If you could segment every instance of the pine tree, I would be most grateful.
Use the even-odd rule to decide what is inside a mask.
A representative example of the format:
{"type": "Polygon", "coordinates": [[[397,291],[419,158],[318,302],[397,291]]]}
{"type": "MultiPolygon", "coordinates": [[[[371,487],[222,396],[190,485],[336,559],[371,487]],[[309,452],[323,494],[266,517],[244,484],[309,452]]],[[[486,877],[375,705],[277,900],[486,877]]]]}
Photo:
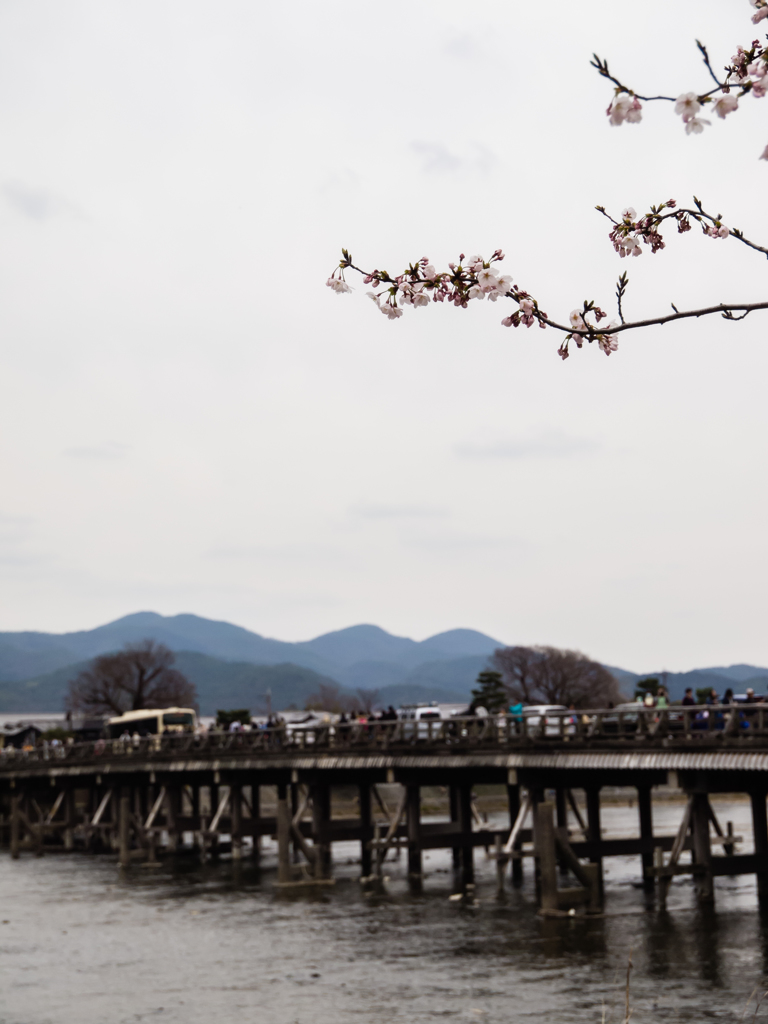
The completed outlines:
{"type": "Polygon", "coordinates": [[[638,680],[636,685],[635,694],[635,698],[645,698],[646,694],[651,694],[652,697],[656,698],[660,684],[659,678],[655,677],[649,677],[638,680]]]}
{"type": "Polygon", "coordinates": [[[481,671],[477,678],[476,687],[471,691],[473,698],[471,706],[473,710],[481,705],[490,712],[495,713],[506,710],[508,699],[507,691],[502,681],[501,673],[494,671],[481,671]]]}

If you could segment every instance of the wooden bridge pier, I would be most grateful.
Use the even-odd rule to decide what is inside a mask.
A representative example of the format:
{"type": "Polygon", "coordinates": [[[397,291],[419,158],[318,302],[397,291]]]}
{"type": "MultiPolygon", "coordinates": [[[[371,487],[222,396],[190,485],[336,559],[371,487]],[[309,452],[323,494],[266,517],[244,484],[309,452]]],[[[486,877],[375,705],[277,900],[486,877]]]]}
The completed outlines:
{"type": "MultiPolygon", "coordinates": [[[[177,853],[190,834],[240,860],[250,847],[257,858],[260,835],[277,837],[279,885],[330,883],[332,842],[352,838],[360,843],[361,877],[371,877],[389,850],[407,846],[409,880],[417,890],[423,882],[423,850],[445,847],[458,852],[462,889],[474,884],[474,846],[492,847],[500,870],[510,860],[513,885],[518,880],[525,857],[535,857],[538,896],[543,910],[562,910],[564,903],[592,906],[590,864],[599,882],[603,856],[638,853],[648,890],[659,880],[663,904],[671,879],[682,872],[694,875],[699,901],[713,900],[715,876],[755,872],[761,897],[768,897],[768,825],[765,788],[751,790],[756,853],[747,857],[733,853],[739,838],[719,825],[709,802],[710,781],[700,775],[679,779],[689,799],[677,837],[653,836],[651,784],[645,779],[637,783],[639,839],[604,839],[601,833],[600,792],[603,780],[538,772],[510,775],[505,782],[510,824],[503,832],[473,826],[472,782],[457,775],[450,783],[450,822],[425,824],[421,816],[421,780],[434,785],[434,773],[419,781],[411,771],[401,774],[402,799],[396,811],[387,808],[388,823],[375,825],[372,795],[377,793],[374,773],[357,783],[358,818],[333,819],[331,783],[314,771],[304,776],[294,770],[276,785],[276,818],[262,818],[260,776],[257,772],[197,775],[189,783],[159,771],[104,780],[100,774],[77,785],[70,780],[19,781],[3,795],[2,811],[12,858],[28,851],[85,848],[94,852],[116,850],[121,866],[156,863],[159,856],[177,853]],[[558,889],[549,872],[553,861],[561,878],[567,869],[581,884],[581,890],[558,889]],[[585,791],[586,825],[565,781],[585,791]],[[531,828],[520,820],[530,803],[533,809],[531,828]],[[290,853],[294,845],[302,852],[303,864],[295,864],[290,853]],[[654,859],[654,851],[672,852],[668,861],[654,859]],[[685,850],[692,852],[690,866],[680,860],[685,850]],[[712,853],[716,844],[726,856],[712,853]]],[[[265,781],[274,786],[274,773],[265,781]]]]}
{"type": "MultiPolygon", "coordinates": [[[[508,772],[507,787],[507,794],[510,828],[513,828],[518,819],[521,809],[520,786],[517,781],[517,771],[508,772]]],[[[511,879],[513,885],[518,886],[523,883],[523,858],[514,855],[514,851],[510,849],[511,879]]]]}
{"type": "MultiPolygon", "coordinates": [[[[458,788],[455,784],[451,784],[448,788],[449,798],[449,808],[450,820],[458,829],[459,817],[459,793],[458,788]]],[[[458,845],[451,846],[452,854],[452,863],[454,871],[458,871],[461,869],[462,861],[461,847],[458,845]]]]}
{"type": "Polygon", "coordinates": [[[406,805],[408,852],[408,879],[412,890],[420,891],[422,884],[422,867],[421,822],[421,790],[419,784],[409,783],[406,787],[406,805]]]}
{"type": "Polygon", "coordinates": [[[596,848],[598,852],[590,856],[590,862],[596,866],[601,892],[604,885],[602,855],[602,841],[600,803],[600,785],[593,785],[585,788],[586,805],[589,840],[596,848]]]}
{"type": "Polygon", "coordinates": [[[371,844],[374,837],[371,792],[371,786],[367,783],[361,783],[358,788],[358,796],[360,820],[360,842],[361,878],[367,878],[371,877],[373,866],[373,851],[371,844]]]}
{"type": "MultiPolygon", "coordinates": [[[[647,785],[641,785],[637,787],[639,825],[641,841],[652,847],[653,839],[652,788],[647,785]]],[[[652,874],[654,856],[652,849],[641,853],[641,861],[643,877],[643,887],[646,893],[653,893],[655,886],[655,880],[652,874]]]]}
{"type": "Polygon", "coordinates": [[[768,818],[766,814],[766,791],[752,791],[750,796],[753,826],[755,855],[758,861],[756,868],[758,895],[763,903],[768,903],[768,818]]]}

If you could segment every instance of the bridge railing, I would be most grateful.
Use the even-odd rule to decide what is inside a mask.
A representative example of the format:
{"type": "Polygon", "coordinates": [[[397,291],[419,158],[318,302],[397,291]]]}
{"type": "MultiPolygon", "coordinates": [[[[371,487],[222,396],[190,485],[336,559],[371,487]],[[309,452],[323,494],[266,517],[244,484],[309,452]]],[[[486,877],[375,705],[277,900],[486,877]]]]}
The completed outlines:
{"type": "Polygon", "coordinates": [[[570,743],[599,746],[604,742],[653,745],[663,741],[677,741],[695,745],[727,740],[746,745],[759,738],[768,738],[768,704],[655,707],[641,706],[617,709],[552,710],[542,714],[517,713],[418,720],[408,719],[312,725],[286,725],[249,731],[168,734],[72,743],[45,743],[32,749],[0,748],[0,769],[11,769],[19,763],[105,759],[129,759],[162,756],[265,753],[272,754],[301,751],[385,750],[406,747],[436,747],[456,749],[511,749],[544,744],[570,743]]]}

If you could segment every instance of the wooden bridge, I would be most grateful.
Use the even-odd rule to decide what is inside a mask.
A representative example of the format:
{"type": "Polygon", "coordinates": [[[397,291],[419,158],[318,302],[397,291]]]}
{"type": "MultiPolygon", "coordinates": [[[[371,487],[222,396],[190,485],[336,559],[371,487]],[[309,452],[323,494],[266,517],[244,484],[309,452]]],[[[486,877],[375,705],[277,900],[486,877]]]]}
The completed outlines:
{"type": "Polygon", "coordinates": [[[359,841],[362,880],[378,885],[388,850],[406,847],[410,883],[421,886],[423,850],[450,847],[462,892],[474,884],[474,849],[484,846],[496,860],[498,887],[521,882],[525,859],[532,858],[542,912],[557,914],[581,905],[596,913],[602,904],[602,860],[612,856],[638,856],[645,888],[663,902],[673,875],[692,873],[700,901],[711,901],[717,875],[756,874],[758,895],[768,899],[768,705],[585,711],[551,714],[545,719],[504,716],[267,729],[236,733],[172,734],[0,751],[0,839],[12,855],[76,849],[116,853],[120,866],[157,863],[159,858],[192,850],[203,859],[228,852],[235,862],[247,854],[258,859],[263,835],[277,838],[277,886],[331,884],[333,842],[359,841]],[[601,788],[632,787],[637,791],[638,833],[635,838],[605,838],[601,826],[601,788]],[[740,838],[717,820],[708,797],[717,793],[747,793],[752,803],[754,853],[736,853],[740,838]],[[677,835],[654,834],[652,791],[662,784],[682,788],[687,801],[677,835]],[[474,811],[472,787],[489,784],[504,785],[510,821],[503,829],[487,828],[474,811]],[[421,788],[446,787],[451,811],[444,822],[422,821],[421,788]],[[341,787],[356,788],[356,817],[333,817],[332,794],[341,787]],[[383,798],[379,786],[398,784],[396,804],[383,798]],[[579,884],[559,887],[568,871],[579,884]]]}

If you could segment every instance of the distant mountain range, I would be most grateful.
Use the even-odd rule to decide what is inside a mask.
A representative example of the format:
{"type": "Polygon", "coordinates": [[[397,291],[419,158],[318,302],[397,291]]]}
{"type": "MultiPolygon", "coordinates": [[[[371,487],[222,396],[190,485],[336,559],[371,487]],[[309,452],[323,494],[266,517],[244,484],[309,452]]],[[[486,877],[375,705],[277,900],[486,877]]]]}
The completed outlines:
{"type": "Polygon", "coordinates": [[[60,710],[69,682],[91,658],[149,637],[177,652],[177,667],[197,685],[202,713],[210,714],[220,707],[264,707],[269,689],[273,708],[301,705],[320,683],[335,683],[348,691],[378,689],[382,703],[396,705],[405,700],[432,700],[458,702],[466,700],[477,676],[501,642],[474,630],[460,629],[444,632],[421,642],[392,635],[374,625],[360,625],[326,634],[306,642],[289,643],[266,638],[244,628],[188,614],[167,617],[142,611],[89,631],[56,634],[34,632],[0,633],[0,712],[60,710]]]}
{"type": "MultiPolygon", "coordinates": [[[[34,632],[0,632],[0,712],[60,711],[69,682],[91,658],[148,638],[165,644],[177,653],[177,666],[197,686],[202,713],[213,714],[218,708],[248,707],[254,710],[266,706],[268,690],[273,708],[300,707],[321,683],[337,684],[346,691],[378,689],[383,704],[422,700],[460,702],[468,700],[479,671],[488,666],[488,657],[504,643],[472,629],[454,629],[419,642],[393,635],[374,625],[358,625],[323,635],[307,642],[289,643],[266,638],[241,627],[188,614],[165,617],[152,612],[138,612],[92,630],[61,634],[34,632]]],[[[768,691],[768,669],[749,665],[734,665],[666,675],[671,698],[680,700],[686,687],[713,686],[720,694],[729,686],[738,691],[751,684],[758,693],[768,691]]],[[[608,666],[630,697],[638,680],[648,675],[660,677],[660,672],[638,673],[608,666]]]]}

